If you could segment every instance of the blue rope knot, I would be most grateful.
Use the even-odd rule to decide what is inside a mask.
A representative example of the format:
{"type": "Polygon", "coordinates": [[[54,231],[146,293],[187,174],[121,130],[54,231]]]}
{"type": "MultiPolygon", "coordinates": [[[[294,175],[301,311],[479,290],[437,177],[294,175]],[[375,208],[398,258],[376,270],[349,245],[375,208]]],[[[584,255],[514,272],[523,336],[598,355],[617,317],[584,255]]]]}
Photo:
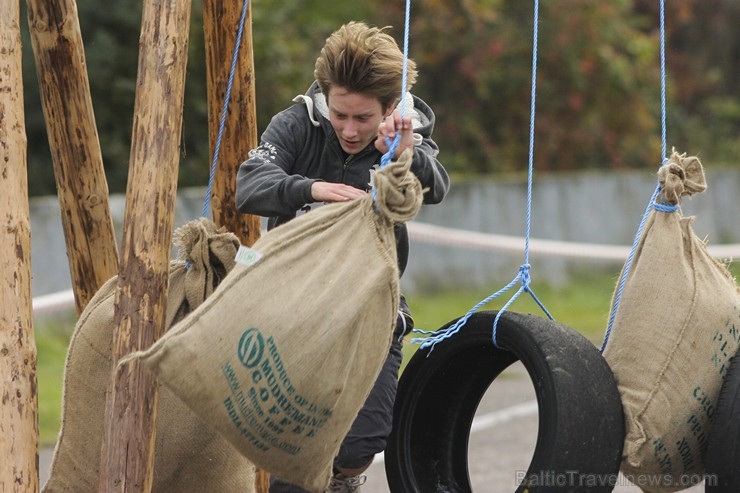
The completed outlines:
{"type": "Polygon", "coordinates": [[[513,287],[520,281],[522,286],[504,305],[498,312],[494,320],[492,331],[492,340],[495,347],[502,349],[497,342],[497,329],[500,317],[519,296],[522,292],[526,291],[550,320],[554,320],[554,318],[539,299],[530,287],[531,280],[530,273],[531,265],[526,262],[519,267],[519,272],[515,278],[508,284],[497,292],[489,296],[474,306],[462,317],[453,324],[445,329],[433,332],[414,329],[413,332],[430,336],[426,338],[414,338],[411,343],[420,343],[420,349],[431,347],[429,354],[433,351],[435,345],[449,338],[458,333],[472,315],[485,305],[497,298],[513,287]]]}
{"type": "Polygon", "coordinates": [[[530,270],[531,266],[527,263],[525,263],[520,266],[519,270],[522,286],[525,290],[529,291],[529,286],[531,283],[530,270]]]}
{"type": "Polygon", "coordinates": [[[671,213],[675,212],[679,210],[679,205],[672,205],[667,203],[655,201],[652,204],[652,208],[658,211],[666,213],[671,213]]]}
{"type": "Polygon", "coordinates": [[[550,320],[554,320],[554,318],[530,287],[531,282],[530,271],[531,265],[526,262],[520,266],[519,273],[512,282],[514,283],[520,279],[522,286],[503,307],[499,311],[495,317],[492,329],[492,340],[495,347],[502,349],[497,342],[497,331],[499,320],[502,314],[506,312],[511,304],[519,297],[522,292],[527,292],[544,313],[550,320]]]}

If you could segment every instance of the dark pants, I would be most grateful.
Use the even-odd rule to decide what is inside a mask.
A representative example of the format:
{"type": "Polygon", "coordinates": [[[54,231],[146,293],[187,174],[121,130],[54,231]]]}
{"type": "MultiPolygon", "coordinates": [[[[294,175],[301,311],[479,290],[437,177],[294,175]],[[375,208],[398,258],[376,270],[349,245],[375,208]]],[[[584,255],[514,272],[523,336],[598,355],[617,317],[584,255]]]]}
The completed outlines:
{"type": "MultiPolygon", "coordinates": [[[[369,463],[376,454],[384,450],[392,427],[393,407],[396,395],[399,371],[402,359],[402,350],[403,327],[400,323],[394,334],[388,356],[372,389],[364,405],[359,412],[341,445],[337,456],[334,461],[334,467],[353,469],[361,468],[369,463]]],[[[276,478],[270,477],[270,493],[307,493],[302,488],[283,482],[276,478]]]]}

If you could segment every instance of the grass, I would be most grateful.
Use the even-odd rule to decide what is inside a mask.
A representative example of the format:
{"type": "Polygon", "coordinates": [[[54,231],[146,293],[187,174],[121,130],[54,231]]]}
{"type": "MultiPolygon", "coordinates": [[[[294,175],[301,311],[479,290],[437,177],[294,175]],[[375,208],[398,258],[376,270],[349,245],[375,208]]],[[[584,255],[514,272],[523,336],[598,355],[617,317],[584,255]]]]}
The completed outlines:
{"type": "Polygon", "coordinates": [[[55,443],[60,425],[63,376],[67,350],[75,319],[73,314],[67,314],[54,319],[36,320],[37,371],[38,383],[39,426],[40,442],[42,446],[47,446],[55,443]]]}
{"type": "MultiPolygon", "coordinates": [[[[603,337],[609,314],[611,299],[616,280],[606,275],[583,275],[575,282],[562,286],[533,282],[532,289],[544,306],[557,321],[574,329],[599,346],[603,337]]],[[[412,311],[416,328],[429,331],[434,331],[451,321],[463,316],[475,305],[506,285],[511,280],[507,279],[500,285],[491,286],[490,291],[475,291],[443,293],[427,296],[408,296],[407,300],[412,311]]],[[[547,317],[530,295],[523,292],[507,310],[547,317]]],[[[518,284],[479,310],[500,310],[520,288],[518,284]]],[[[404,364],[419,347],[413,344],[409,340],[419,336],[410,334],[404,347],[404,364]]]]}
{"type": "MultiPolygon", "coordinates": [[[[533,283],[533,291],[555,319],[579,332],[596,344],[600,346],[608,318],[612,293],[617,279],[603,275],[586,275],[566,286],[554,286],[543,283],[533,283]]],[[[74,324],[74,316],[69,315],[52,320],[37,321],[36,333],[39,400],[39,419],[40,439],[42,446],[50,446],[55,442],[60,425],[63,373],[67,348],[74,324]]],[[[492,285],[490,291],[455,292],[421,296],[417,295],[407,297],[417,328],[425,330],[436,330],[450,321],[462,316],[476,304],[504,286],[508,279],[500,285],[492,285]]],[[[541,310],[527,293],[523,293],[508,310],[543,315],[541,310]]],[[[499,309],[516,292],[517,286],[481,309],[499,309]]],[[[405,362],[419,346],[410,342],[412,334],[404,346],[405,362]]],[[[731,270],[736,277],[740,277],[740,265],[734,263],[731,270]]]]}
{"type": "MultiPolygon", "coordinates": [[[[576,282],[560,287],[539,283],[533,283],[532,289],[543,304],[556,320],[571,327],[591,339],[598,338],[604,330],[615,281],[607,276],[580,279],[576,282]]],[[[462,292],[444,293],[430,296],[408,297],[408,302],[413,313],[416,327],[426,330],[435,330],[453,319],[463,316],[472,307],[495,291],[501,288],[503,286],[492,286],[491,291],[462,292]]],[[[545,315],[529,294],[523,292],[509,309],[515,311],[545,315]]],[[[481,309],[486,310],[500,309],[516,292],[520,286],[516,286],[481,309]]]]}
{"type": "MultiPolygon", "coordinates": [[[[600,347],[604,336],[610,314],[611,302],[619,273],[615,272],[614,276],[582,274],[575,282],[562,286],[553,286],[546,283],[533,282],[532,289],[542,303],[557,321],[577,331],[600,347]]],[[[491,291],[479,291],[443,293],[427,296],[408,296],[407,300],[413,314],[416,328],[429,331],[435,330],[464,315],[479,302],[506,285],[507,280],[499,285],[492,285],[491,291]]],[[[528,293],[522,293],[508,310],[546,316],[528,293]]],[[[516,292],[520,286],[516,286],[480,309],[483,310],[499,310],[516,292]]],[[[730,267],[730,271],[736,279],[740,278],[740,262],[734,262],[730,267]]],[[[417,349],[417,345],[408,343],[403,346],[406,359],[417,349]]]]}

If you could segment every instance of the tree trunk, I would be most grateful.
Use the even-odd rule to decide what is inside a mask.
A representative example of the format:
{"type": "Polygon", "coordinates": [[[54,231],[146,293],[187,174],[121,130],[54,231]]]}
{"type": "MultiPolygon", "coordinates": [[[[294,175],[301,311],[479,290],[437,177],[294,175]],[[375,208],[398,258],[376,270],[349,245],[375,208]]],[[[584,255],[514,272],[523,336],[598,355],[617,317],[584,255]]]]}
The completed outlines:
{"type": "Polygon", "coordinates": [[[121,266],[116,297],[115,328],[112,355],[111,388],[106,407],[106,424],[102,448],[99,492],[147,492],[151,491],[158,393],[155,378],[138,362],[117,367],[118,359],[132,351],[148,348],[164,331],[169,262],[178,166],[178,146],[180,141],[191,5],[187,0],[145,0],[143,10],[132,143],[123,236],[121,266]]]}
{"type": "Polygon", "coordinates": [[[92,105],[83,45],[75,0],[27,0],[30,31],[34,50],[43,108],[53,161],[73,287],[78,313],[82,311],[100,286],[118,272],[118,258],[113,225],[108,202],[108,190],[92,105]]]}
{"type": "MultiPolygon", "coordinates": [[[[260,237],[260,216],[241,214],[236,210],[236,177],[239,164],[246,159],[248,152],[258,145],[257,133],[255,83],[251,21],[251,2],[249,2],[233,81],[213,183],[211,198],[214,222],[236,234],[242,244],[250,246],[260,237]]],[[[204,28],[206,52],[210,154],[214,155],[222,118],[224,104],[241,15],[240,2],[224,2],[216,0],[204,0],[204,28]]],[[[256,472],[255,493],[269,493],[269,474],[259,468],[256,472]]]]}
{"type": "Polygon", "coordinates": [[[0,191],[0,212],[2,219],[0,232],[0,492],[35,493],[39,491],[38,456],[38,417],[36,351],[32,321],[31,275],[30,260],[30,221],[26,159],[27,147],[23,101],[20,14],[18,0],[0,0],[0,191]]]}
{"type": "MultiPolygon", "coordinates": [[[[239,237],[242,244],[250,246],[260,237],[260,220],[258,216],[237,213],[235,200],[236,178],[239,164],[246,159],[249,151],[258,145],[257,133],[255,93],[255,83],[251,21],[251,1],[248,7],[225,124],[214,181],[211,200],[215,224],[224,226],[239,237]]],[[[224,102],[243,3],[204,0],[204,24],[207,70],[210,150],[213,157],[223,111],[224,102]]]]}

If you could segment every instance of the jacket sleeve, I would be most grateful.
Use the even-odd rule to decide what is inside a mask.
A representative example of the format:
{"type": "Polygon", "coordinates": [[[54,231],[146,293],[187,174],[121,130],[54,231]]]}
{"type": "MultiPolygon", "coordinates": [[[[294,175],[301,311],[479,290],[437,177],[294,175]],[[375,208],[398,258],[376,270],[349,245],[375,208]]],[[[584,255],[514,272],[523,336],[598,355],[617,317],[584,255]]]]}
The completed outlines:
{"type": "Polygon", "coordinates": [[[423,202],[426,204],[437,204],[444,198],[449,190],[449,177],[445,169],[437,159],[438,152],[438,148],[435,142],[429,137],[423,137],[421,143],[414,146],[414,154],[411,167],[411,171],[415,174],[420,181],[424,189],[428,189],[424,194],[423,202]]]}
{"type": "Polygon", "coordinates": [[[304,205],[311,202],[311,185],[315,181],[298,174],[292,174],[300,146],[306,132],[305,127],[297,118],[291,108],[274,116],[261,138],[259,146],[249,152],[248,159],[241,164],[237,173],[236,194],[236,205],[239,212],[269,217],[293,214],[304,205]]]}
{"type": "Polygon", "coordinates": [[[415,130],[414,138],[415,142],[411,171],[415,174],[420,181],[424,189],[428,189],[424,195],[424,204],[435,204],[441,202],[449,190],[450,182],[448,174],[437,158],[440,149],[431,137],[433,130],[435,119],[434,113],[426,103],[417,97],[413,96],[415,107],[427,117],[427,122],[415,130]]]}

